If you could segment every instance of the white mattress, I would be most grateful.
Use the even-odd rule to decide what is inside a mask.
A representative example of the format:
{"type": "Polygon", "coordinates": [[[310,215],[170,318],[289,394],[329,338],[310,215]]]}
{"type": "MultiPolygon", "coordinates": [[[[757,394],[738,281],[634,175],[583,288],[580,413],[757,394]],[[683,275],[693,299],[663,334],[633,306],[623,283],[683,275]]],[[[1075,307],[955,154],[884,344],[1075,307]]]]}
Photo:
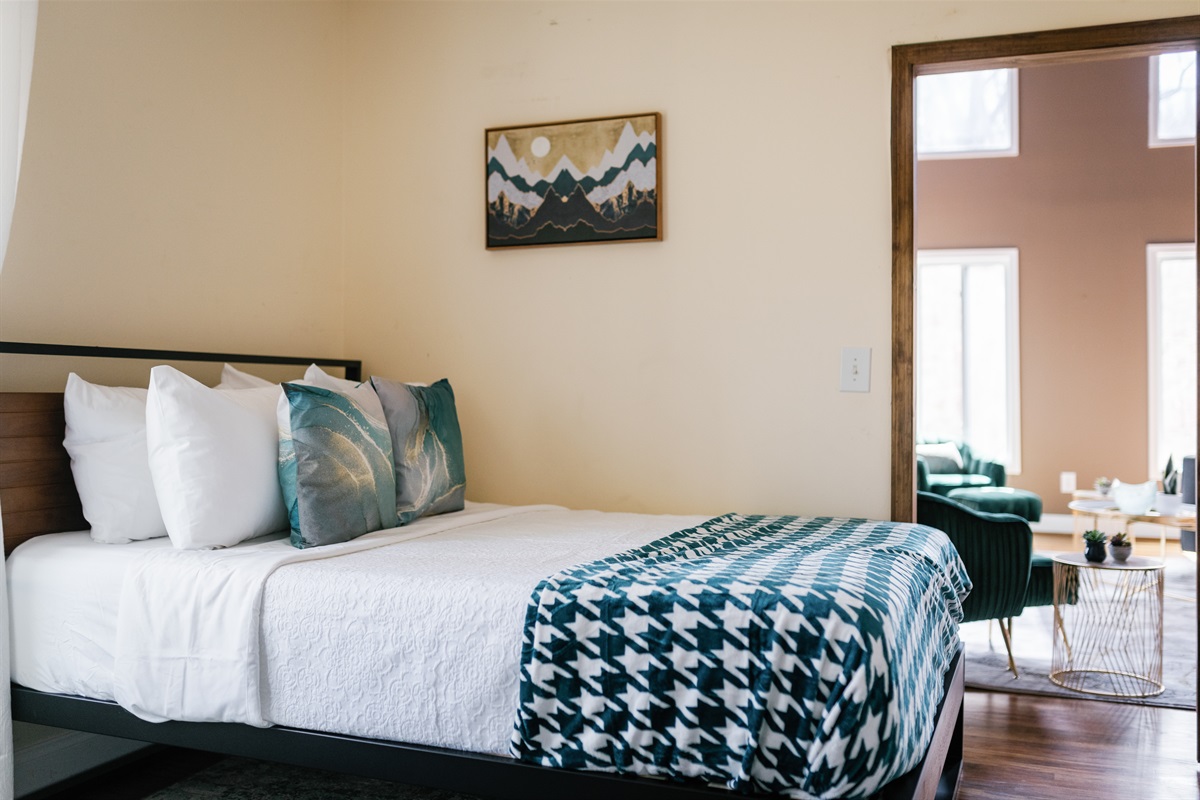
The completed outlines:
{"type": "MultiPolygon", "coordinates": [[[[479,522],[482,506],[470,503],[467,510],[436,519],[460,523],[450,530],[375,549],[282,566],[270,575],[263,590],[260,629],[262,716],[274,724],[506,755],[516,711],[521,635],[528,601],[538,581],[561,569],[626,550],[703,521],[705,517],[639,515],[545,509],[479,522]]],[[[41,536],[21,546],[8,560],[14,682],[36,689],[112,700],[118,611],[126,572],[147,552],[171,547],[166,538],[122,545],[97,545],[84,533],[41,536]]]]}

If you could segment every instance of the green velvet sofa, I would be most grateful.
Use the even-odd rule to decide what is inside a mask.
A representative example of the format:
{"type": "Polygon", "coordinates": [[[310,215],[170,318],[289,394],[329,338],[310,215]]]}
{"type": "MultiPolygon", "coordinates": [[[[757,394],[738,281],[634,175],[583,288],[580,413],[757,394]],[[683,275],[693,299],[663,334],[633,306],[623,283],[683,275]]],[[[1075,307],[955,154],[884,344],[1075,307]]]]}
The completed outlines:
{"type": "MultiPolygon", "coordinates": [[[[1006,470],[1003,464],[975,457],[967,444],[954,442],[960,454],[962,464],[961,469],[943,459],[926,459],[923,455],[917,454],[917,491],[930,492],[945,496],[955,489],[964,488],[975,488],[989,486],[1002,487],[1006,485],[1006,470]]],[[[945,442],[923,442],[920,444],[941,444],[945,442]]]]}

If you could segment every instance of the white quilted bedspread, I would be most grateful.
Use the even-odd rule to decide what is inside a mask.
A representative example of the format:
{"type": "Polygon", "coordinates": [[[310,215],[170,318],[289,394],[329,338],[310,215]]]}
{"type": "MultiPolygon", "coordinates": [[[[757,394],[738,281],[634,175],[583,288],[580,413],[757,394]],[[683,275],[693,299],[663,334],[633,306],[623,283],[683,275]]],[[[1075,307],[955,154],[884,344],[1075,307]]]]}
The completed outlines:
{"type": "Polygon", "coordinates": [[[517,708],[521,637],[528,601],[538,582],[559,570],[645,544],[664,535],[702,522],[706,517],[661,516],[556,510],[516,514],[375,550],[289,566],[275,572],[265,587],[262,611],[263,715],[276,724],[481,752],[507,755],[517,708]]]}

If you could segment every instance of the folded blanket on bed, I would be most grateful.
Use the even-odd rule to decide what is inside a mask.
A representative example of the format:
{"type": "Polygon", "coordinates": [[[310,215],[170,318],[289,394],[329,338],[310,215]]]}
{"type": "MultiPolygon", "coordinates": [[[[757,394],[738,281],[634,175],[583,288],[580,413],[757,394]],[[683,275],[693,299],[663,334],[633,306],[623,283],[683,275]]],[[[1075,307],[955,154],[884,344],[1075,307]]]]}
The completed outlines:
{"type": "Polygon", "coordinates": [[[919,525],[835,519],[727,515],[628,552],[560,572],[538,585],[529,607],[522,655],[520,702],[512,749],[520,759],[544,765],[698,779],[740,790],[763,790],[800,798],[865,797],[916,765],[929,744],[947,665],[959,647],[957,625],[970,582],[945,534],[919,525]]]}

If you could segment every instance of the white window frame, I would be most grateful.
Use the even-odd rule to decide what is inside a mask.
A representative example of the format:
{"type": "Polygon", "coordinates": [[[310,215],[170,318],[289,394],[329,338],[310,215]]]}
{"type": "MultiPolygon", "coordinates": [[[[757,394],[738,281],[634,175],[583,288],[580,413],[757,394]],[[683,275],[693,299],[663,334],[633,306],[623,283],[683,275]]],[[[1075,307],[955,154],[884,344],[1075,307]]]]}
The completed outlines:
{"type": "MultiPolygon", "coordinates": [[[[1020,70],[1016,68],[1003,68],[1011,74],[1010,111],[1011,126],[1011,146],[1005,149],[983,150],[939,151],[921,152],[918,147],[919,137],[914,133],[914,150],[917,160],[969,159],[1015,157],[1019,155],[1020,124],[1019,119],[1019,98],[1020,70]]],[[[914,96],[914,129],[916,125],[916,100],[914,96]]],[[[919,91],[919,80],[914,85],[914,91],[919,91]]]]}
{"type": "MultiPolygon", "coordinates": [[[[1194,132],[1190,137],[1166,139],[1158,137],[1159,87],[1159,61],[1158,56],[1150,56],[1149,61],[1149,80],[1148,103],[1149,110],[1148,141],[1148,147],[1155,148],[1186,146],[1195,146],[1196,140],[1194,132]]],[[[1196,69],[1200,69],[1199,62],[1196,69]]]]}
{"type": "MultiPolygon", "coordinates": [[[[1007,302],[1006,307],[1006,383],[1007,389],[1006,406],[1008,410],[1007,441],[1010,460],[1005,465],[1006,474],[1019,475],[1022,468],[1021,445],[1021,421],[1019,299],[1019,253],[1017,248],[971,248],[967,249],[918,249],[916,256],[915,280],[919,282],[922,267],[928,265],[959,265],[982,262],[990,263],[1001,262],[1005,268],[1007,302]]],[[[916,320],[920,321],[920,289],[913,292],[916,299],[914,312],[916,320]]],[[[970,365],[964,364],[964,376],[970,365]]]]}
{"type": "MultiPolygon", "coordinates": [[[[1160,343],[1159,331],[1161,314],[1160,293],[1160,264],[1168,258],[1182,256],[1197,256],[1196,243],[1153,243],[1147,245],[1147,250],[1148,346],[1147,354],[1148,374],[1148,476],[1151,481],[1161,478],[1167,455],[1158,453],[1158,422],[1159,388],[1162,378],[1159,353],[1160,343]]],[[[1190,453],[1175,454],[1178,459],[1185,455],[1194,455],[1190,453]]]]}

